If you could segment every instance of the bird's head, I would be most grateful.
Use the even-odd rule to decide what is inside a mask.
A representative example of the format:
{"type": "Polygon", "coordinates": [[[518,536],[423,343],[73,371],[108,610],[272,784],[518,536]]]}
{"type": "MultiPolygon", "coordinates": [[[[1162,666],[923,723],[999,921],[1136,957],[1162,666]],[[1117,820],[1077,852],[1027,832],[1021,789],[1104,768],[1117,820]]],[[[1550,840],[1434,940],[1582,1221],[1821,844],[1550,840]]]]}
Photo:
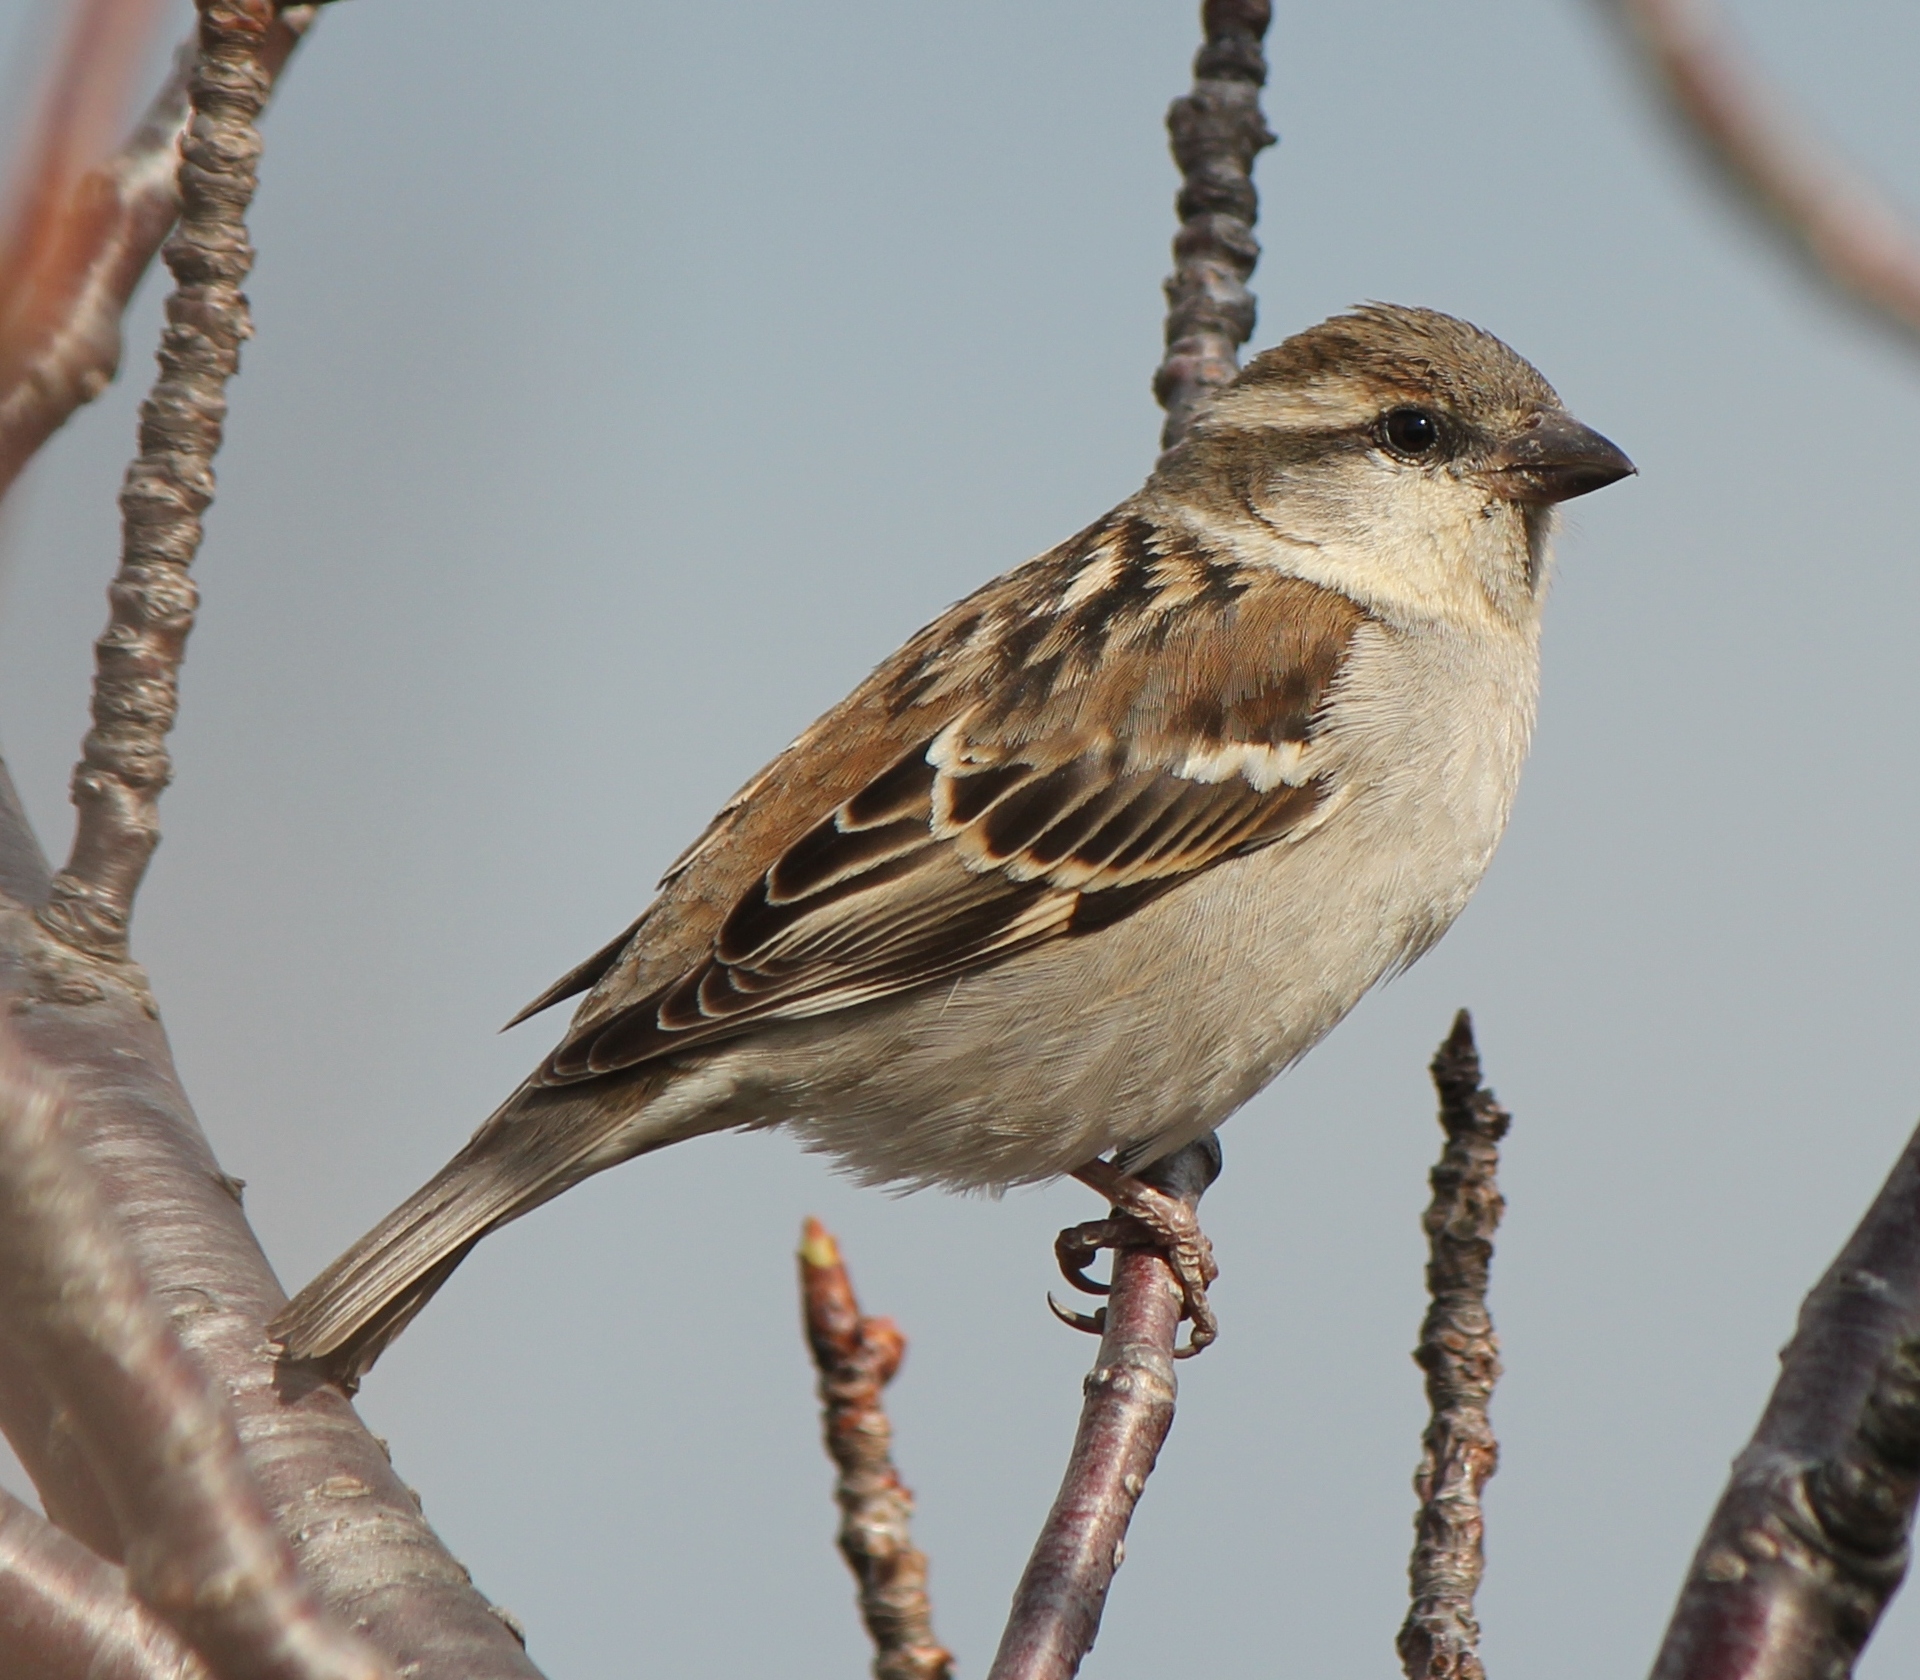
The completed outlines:
{"type": "Polygon", "coordinates": [[[1569,415],[1544,377],[1500,340],[1461,320],[1430,310],[1370,304],[1316,325],[1254,358],[1199,416],[1190,435],[1163,460],[1156,481],[1175,495],[1204,507],[1209,520],[1251,521],[1273,540],[1281,564],[1382,607],[1419,614],[1471,605],[1507,616],[1536,617],[1554,506],[1612,483],[1636,471],[1622,450],[1569,415]]]}

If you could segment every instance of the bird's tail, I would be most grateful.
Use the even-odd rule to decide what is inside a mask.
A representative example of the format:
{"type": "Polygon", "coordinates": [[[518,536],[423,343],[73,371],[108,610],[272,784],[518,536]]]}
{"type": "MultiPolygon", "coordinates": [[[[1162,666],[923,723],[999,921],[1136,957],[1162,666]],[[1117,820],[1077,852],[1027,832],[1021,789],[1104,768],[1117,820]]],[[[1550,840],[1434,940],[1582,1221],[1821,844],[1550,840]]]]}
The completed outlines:
{"type": "Polygon", "coordinates": [[[608,1165],[712,1128],[697,1118],[646,1126],[645,1095],[628,1084],[618,1092],[576,1088],[544,1091],[528,1086],[516,1094],[437,1175],[311,1281],[268,1327],[285,1361],[314,1365],[351,1389],[452,1274],[481,1238],[608,1165]]]}

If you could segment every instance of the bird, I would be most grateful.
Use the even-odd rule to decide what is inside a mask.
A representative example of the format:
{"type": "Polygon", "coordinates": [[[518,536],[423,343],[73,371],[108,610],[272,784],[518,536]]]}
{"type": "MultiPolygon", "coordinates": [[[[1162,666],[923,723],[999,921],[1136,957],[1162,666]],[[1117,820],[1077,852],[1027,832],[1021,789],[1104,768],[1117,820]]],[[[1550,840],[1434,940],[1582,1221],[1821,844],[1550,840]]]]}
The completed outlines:
{"type": "Polygon", "coordinates": [[[1556,506],[1635,473],[1621,449],[1572,417],[1535,367],[1488,332],[1438,311],[1372,302],[1332,317],[1257,355],[1213,398],[1136,494],[1058,546],[984,585],[923,628],[737,792],[670,867],[640,918],[534,999],[512,1024],[585,993],[562,1040],[439,1173],[310,1283],[268,1328],[281,1357],[352,1387],[485,1235],[613,1164],[707,1132],[785,1126],[863,1184],[991,1191],[1073,1175],[1096,1188],[1169,1252],[1198,1345],[1216,1326],[1204,1291],[1216,1268],[1188,1207],[1138,1179],[1143,1168],[1213,1130],[1328,1033],[1370,989],[1428,951],[1469,901],[1505,828],[1535,720],[1541,623],[1556,506]]]}

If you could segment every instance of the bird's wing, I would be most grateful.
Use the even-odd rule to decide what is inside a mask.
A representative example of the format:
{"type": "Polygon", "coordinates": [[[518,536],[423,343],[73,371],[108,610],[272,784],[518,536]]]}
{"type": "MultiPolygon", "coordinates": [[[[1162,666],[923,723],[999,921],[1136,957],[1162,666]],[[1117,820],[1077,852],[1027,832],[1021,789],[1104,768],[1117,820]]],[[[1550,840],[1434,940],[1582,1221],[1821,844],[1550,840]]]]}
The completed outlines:
{"type": "Polygon", "coordinates": [[[1047,941],[1093,932],[1222,860],[1303,832],[1334,788],[1315,727],[1365,613],[1342,594],[1170,542],[1145,521],[1117,516],[953,608],[747,786],[668,876],[661,896],[622,950],[604,952],[561,985],[596,983],[567,1036],[536,1077],[543,1084],[575,1083],[740,1034],[759,1023],[819,1016],[979,968],[1047,941]]]}

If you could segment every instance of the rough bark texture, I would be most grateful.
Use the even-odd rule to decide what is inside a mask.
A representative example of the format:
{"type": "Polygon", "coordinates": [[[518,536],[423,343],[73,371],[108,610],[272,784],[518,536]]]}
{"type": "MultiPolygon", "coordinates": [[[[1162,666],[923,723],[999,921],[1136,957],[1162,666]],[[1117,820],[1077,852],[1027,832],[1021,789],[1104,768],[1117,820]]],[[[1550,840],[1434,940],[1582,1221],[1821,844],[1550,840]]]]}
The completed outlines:
{"type": "MultiPolygon", "coordinates": [[[[220,5],[208,20],[211,49],[196,80],[182,224],[168,254],[176,277],[158,385],[142,417],[142,452],[126,484],[126,560],[114,586],[113,622],[99,649],[94,731],[75,783],[81,827],[56,906],[39,849],[0,771],[0,990],[20,1045],[62,1076],[73,1099],[71,1134],[98,1197],[118,1218],[137,1266],[187,1349],[223,1390],[245,1454],[268,1507],[324,1602],[419,1680],[492,1680],[536,1675],[513,1632],[472,1589],[343,1397],[328,1387],[278,1393],[263,1326],[285,1300],[180,1089],[143,973],[124,955],[127,910],[155,838],[154,803],[167,771],[164,741],[193,594],[186,572],[212,485],[209,463],[246,316],[236,286],[249,258],[239,214],[251,189],[255,113],[267,82],[255,49],[291,44],[266,6],[220,5]]],[[[72,1425],[16,1349],[0,1348],[0,1420],[53,1518],[109,1561],[122,1555],[118,1521],[72,1425]]],[[[145,185],[117,212],[126,222],[100,249],[112,279],[76,294],[76,311],[109,311],[133,284],[142,240],[157,239],[161,218],[145,185]]],[[[134,148],[144,170],[169,149],[163,116],[134,148]]],[[[98,347],[99,333],[77,319],[73,335],[98,347]]]]}
{"type": "Polygon", "coordinates": [[[330,1622],[307,1588],[245,1465],[223,1401],[174,1335],[67,1136],[67,1096],[49,1072],[0,1039],[0,1333],[38,1378],[106,1497],[122,1542],[128,1588],[195,1648],[224,1680],[377,1680],[391,1673],[366,1646],[330,1622]]]}
{"type": "Polygon", "coordinates": [[[49,932],[78,951],[109,959],[125,956],[134,896],[158,839],[158,799],[172,772],[165,740],[176,715],[178,672],[198,597],[188,569],[199,548],[226,411],[226,385],[238,370],[240,344],[251,332],[247,301],[239,289],[254,260],[244,218],[256,185],[260,140],[256,122],[271,84],[260,53],[275,12],[269,0],[202,0],[198,55],[189,85],[190,116],[181,150],[181,216],[162,252],[175,280],[159,352],[159,376],[141,410],[139,454],[129,469],[120,499],[123,521],[123,558],[110,589],[110,624],[97,643],[92,722],[71,787],[77,818],[73,848],[40,914],[49,932]]]}
{"type": "Polygon", "coordinates": [[[1173,245],[1175,269],[1167,281],[1166,351],[1153,383],[1156,396],[1167,413],[1161,446],[1171,448],[1212,392],[1236,377],[1238,349],[1252,336],[1256,303],[1246,284],[1261,252],[1253,231],[1258,199],[1251,178],[1252,162],[1274,139],[1260,111],[1260,90],[1267,78],[1262,42],[1271,17],[1270,0],[1205,0],[1202,10],[1204,43],[1194,61],[1194,89],[1171,104],[1167,120],[1172,152],[1184,179],[1175,204],[1180,223],[1173,245]]]}
{"type": "MultiPolygon", "coordinates": [[[[77,409],[97,398],[117,373],[122,353],[121,322],[128,302],[179,214],[179,151],[188,111],[188,83],[197,52],[191,42],[177,54],[175,69],[119,152],[103,166],[82,176],[55,221],[23,235],[49,248],[17,253],[17,264],[38,271],[37,294],[27,318],[8,320],[8,341],[0,351],[0,497],[4,495],[32,457],[77,409]]],[[[270,78],[276,78],[315,15],[315,5],[284,8],[268,28],[260,59],[270,78]]]]}
{"type": "Polygon", "coordinates": [[[127,1591],[124,1575],[26,1506],[0,1490],[0,1680],[209,1680],[207,1669],[170,1629],[134,1600],[127,1591]]]}
{"type": "MultiPolygon", "coordinates": [[[[539,1673],[432,1531],[377,1443],[336,1389],[278,1393],[264,1325],[286,1300],[244,1219],[232,1182],[220,1171],[181,1089],[143,977],[134,964],[93,962],[50,940],[30,913],[47,879],[4,774],[0,772],[0,985],[21,1044],[64,1075],[73,1097],[72,1135],[101,1197],[120,1217],[136,1260],[183,1343],[222,1384],[250,1466],[271,1511],[324,1602],[400,1666],[427,1680],[526,1680],[539,1673]]],[[[0,1364],[0,1419],[50,1514],[105,1558],[121,1556],[111,1512],[67,1422],[17,1360],[0,1364]]]]}
{"type": "MultiPolygon", "coordinates": [[[[1013,1608],[988,1680],[1063,1680],[1074,1674],[1095,1641],[1111,1581],[1124,1556],[1124,1536],[1172,1422],[1177,1390],[1173,1352],[1184,1303],[1165,1260],[1147,1248],[1121,1248],[1116,1252],[1099,1353],[1085,1384],[1083,1410],[1065,1477],[1015,1594],[1013,1608]]],[[[1219,1170],[1218,1145],[1210,1138],[1177,1152],[1138,1176],[1194,1207],[1219,1170]]]]}
{"type": "Polygon", "coordinates": [[[1833,1680],[1848,1674],[1905,1571],[1920,1459],[1920,1135],[1916,1131],[1869,1211],[1802,1307],[1797,1332],[1782,1354],[1782,1372],[1752,1440],[1735,1462],[1732,1477],[1695,1555],[1653,1671],[1655,1680],[1833,1680]]]}
{"type": "Polygon", "coordinates": [[[1920,232],[1905,214],[1815,136],[1754,65],[1710,0],[1606,0],[1607,7],[1629,22],[1673,116],[1711,168],[1764,217],[1810,271],[1850,303],[1913,340],[1920,337],[1920,232]]]}
{"type": "Polygon", "coordinates": [[[805,1332],[818,1372],[825,1444],[838,1472],[835,1497],[843,1515],[838,1542],[857,1583],[861,1616],[875,1647],[874,1680],[951,1680],[954,1659],[935,1637],[927,1588],[927,1558],[911,1544],[910,1525],[913,1501],[891,1457],[891,1428],[880,1396],[899,1368],[907,1343],[891,1319],[863,1317],[833,1236],[815,1220],[807,1220],[798,1256],[805,1332]]]}
{"type": "Polygon", "coordinates": [[[1431,1303],[1414,1357],[1425,1373],[1431,1416],[1414,1485],[1420,1504],[1410,1570],[1411,1607],[1396,1642],[1408,1680],[1484,1680],[1474,1600],[1483,1572],[1481,1491],[1498,1466],[1498,1448],[1486,1412],[1502,1367],[1486,1299],[1495,1233],[1505,1206],[1497,1186],[1498,1145],[1511,1119],[1485,1087],[1469,1014],[1463,1009],[1431,1065],[1446,1143],[1430,1178],[1433,1196],[1422,1222],[1431,1246],[1427,1277],[1431,1303]]]}

